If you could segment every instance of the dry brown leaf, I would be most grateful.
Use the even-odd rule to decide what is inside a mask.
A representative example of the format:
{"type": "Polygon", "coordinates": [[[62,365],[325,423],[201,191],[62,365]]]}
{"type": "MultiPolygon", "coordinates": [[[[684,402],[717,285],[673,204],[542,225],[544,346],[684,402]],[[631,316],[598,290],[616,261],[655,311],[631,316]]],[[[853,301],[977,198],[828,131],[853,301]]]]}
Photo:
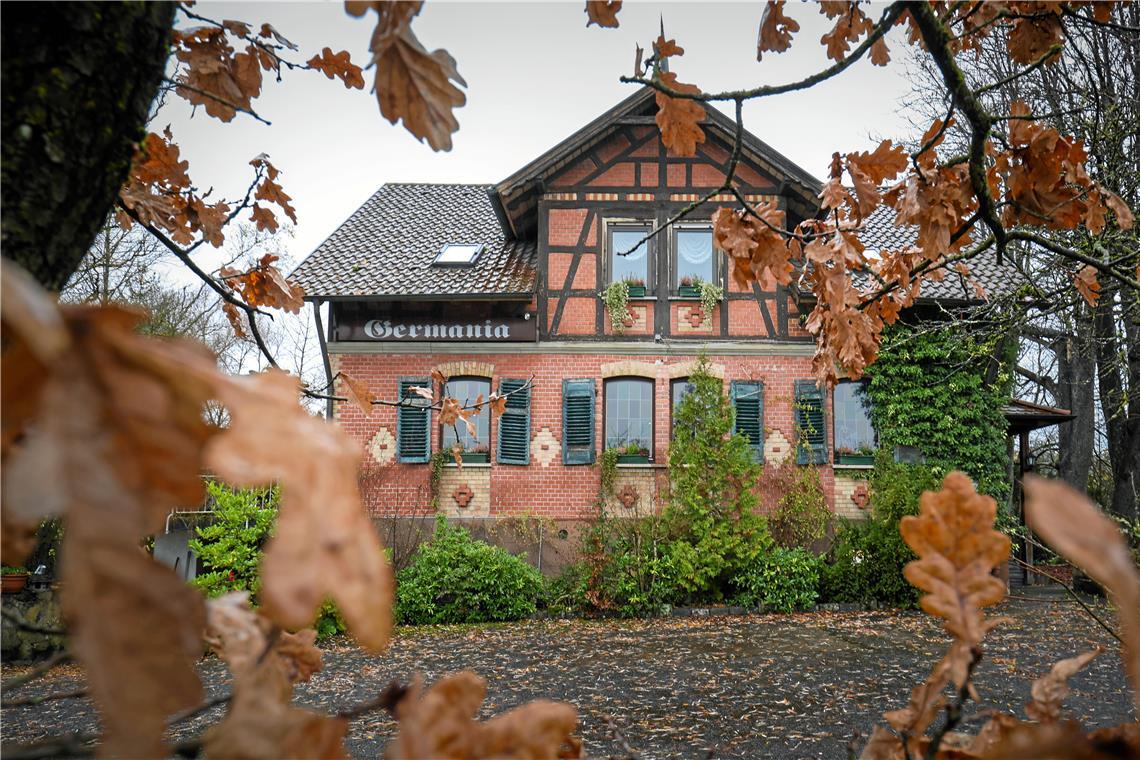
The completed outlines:
{"type": "Polygon", "coordinates": [[[1104,650],[1101,646],[1080,655],[1056,662],[1048,674],[1034,680],[1031,689],[1031,700],[1026,706],[1027,717],[1040,723],[1053,723],[1059,720],[1064,699],[1070,691],[1068,680],[1104,650]]]}
{"type": "Polygon", "coordinates": [[[357,640],[375,651],[385,646],[391,626],[392,576],[376,533],[363,508],[355,479],[361,451],[338,427],[309,415],[297,402],[299,387],[297,379],[277,370],[262,374],[230,378],[218,388],[217,399],[231,411],[232,425],[207,446],[206,463],[223,478],[239,486],[258,486],[277,481],[283,489],[276,533],[267,545],[261,568],[263,583],[260,598],[264,614],[286,629],[309,626],[325,598],[333,598],[357,640]]]}
{"type": "Polygon", "coordinates": [[[239,760],[276,760],[280,758],[327,758],[337,760],[349,757],[343,745],[348,725],[346,719],[318,714],[290,706],[293,683],[280,657],[272,656],[254,662],[252,668],[235,673],[233,697],[225,719],[205,733],[206,756],[213,758],[233,758],[239,760]]]}
{"type": "Polygon", "coordinates": [[[236,336],[241,339],[249,337],[245,327],[245,314],[236,306],[228,302],[222,302],[222,310],[230,324],[236,336]]]}
{"type": "Polygon", "coordinates": [[[1134,704],[1140,709],[1140,572],[1132,562],[1127,543],[1113,523],[1084,496],[1062,482],[1030,475],[1025,478],[1027,524],[1055,550],[1107,589],[1116,607],[1123,641],[1122,654],[1132,687],[1134,704]]]}
{"type": "Polygon", "coordinates": [[[380,15],[370,45],[376,72],[374,87],[382,115],[392,123],[402,120],[406,128],[418,139],[427,141],[433,150],[450,150],[452,146],[451,135],[460,128],[452,110],[465,104],[466,96],[453,82],[465,87],[466,83],[459,74],[454,60],[446,50],[437,50],[429,54],[412,31],[410,23],[423,3],[386,3],[380,6],[372,5],[380,15]]]}
{"type": "Polygon", "coordinates": [[[903,744],[900,738],[881,726],[875,726],[867,743],[860,754],[860,760],[902,760],[905,756],[903,744]]]}
{"type": "Polygon", "coordinates": [[[1140,724],[1133,723],[1094,731],[1087,735],[1079,724],[1073,721],[1042,724],[1022,723],[1009,727],[1004,733],[1000,741],[981,756],[987,760],[1025,760],[1029,758],[1045,760],[1116,760],[1120,758],[1135,758],[1140,752],[1140,724]]]}
{"type": "Polygon", "coordinates": [[[1101,286],[1098,280],[1098,272],[1097,268],[1091,265],[1085,265],[1073,278],[1074,286],[1085,301],[1091,306],[1096,306],[1099,299],[1101,286]]]}
{"type": "Polygon", "coordinates": [[[430,402],[434,400],[434,395],[430,389],[418,386],[414,386],[407,388],[408,392],[416,394],[430,402]]]}
{"type": "MultiPolygon", "coordinates": [[[[682,157],[691,157],[696,155],[696,146],[705,142],[705,135],[699,124],[706,116],[705,108],[696,101],[683,98],[673,98],[661,92],[656,92],[656,101],[659,109],[655,120],[661,132],[662,140],[670,155],[682,157]]],[[[675,73],[666,71],[660,74],[661,83],[673,90],[681,93],[700,94],[700,89],[694,85],[678,82],[675,73]]]]}
{"type": "Polygon", "coordinates": [[[67,514],[67,527],[61,554],[62,604],[72,637],[71,647],[83,665],[106,732],[104,744],[106,754],[131,757],[160,755],[166,715],[199,702],[202,691],[192,662],[200,652],[199,636],[204,622],[202,598],[171,571],[138,549],[139,539],[158,531],[167,512],[175,505],[197,503],[202,495],[200,448],[215,431],[205,423],[200,412],[209,396],[209,386],[192,378],[196,372],[215,371],[213,356],[191,341],[155,341],[133,332],[140,315],[117,308],[73,307],[62,312],[70,326],[73,349],[51,363],[32,433],[13,449],[4,464],[5,521],[30,515],[67,514]]]}
{"type": "Polygon", "coordinates": [[[1008,560],[1010,539],[995,529],[996,503],[992,498],[977,493],[971,481],[964,473],[955,471],[945,477],[941,491],[924,493],[920,500],[920,515],[903,517],[900,523],[901,536],[919,558],[907,564],[903,572],[908,582],[927,593],[920,600],[922,609],[947,621],[945,627],[962,646],[959,655],[950,659],[948,676],[960,687],[965,681],[969,660],[969,649],[978,646],[985,634],[1002,620],[986,620],[981,608],[1001,602],[1005,595],[1005,585],[990,573],[992,569],[1008,560]]]}
{"type": "Polygon", "coordinates": [[[793,34],[799,31],[800,25],[796,20],[785,15],[783,11],[786,4],[784,0],[768,0],[760,24],[757,47],[757,61],[761,60],[764,51],[783,52],[790,47],[793,34]]]}
{"type": "Polygon", "coordinates": [[[385,754],[392,760],[424,760],[428,758],[475,760],[482,758],[559,758],[580,756],[580,743],[571,735],[578,723],[575,709],[569,705],[541,700],[534,701],[483,722],[475,722],[475,716],[485,696],[486,682],[471,672],[465,671],[438,681],[425,692],[418,678],[393,710],[399,725],[399,733],[385,754]]]}
{"type": "Polygon", "coordinates": [[[1104,204],[1113,211],[1116,216],[1117,226],[1123,230],[1131,230],[1134,223],[1134,217],[1132,211],[1119,195],[1102,187],[1101,191],[1104,196],[1104,204]]]}
{"type": "Polygon", "coordinates": [[[622,6],[622,0],[587,0],[585,10],[588,15],[587,27],[595,23],[604,28],[617,28],[619,24],[617,16],[622,6]]]}
{"type": "Polygon", "coordinates": [[[347,89],[363,89],[364,81],[361,68],[351,62],[349,51],[343,50],[335,55],[329,47],[324,47],[321,54],[310,59],[306,64],[325,74],[329,79],[340,78],[347,89]]]}
{"type": "Polygon", "coordinates": [[[358,380],[345,372],[340,372],[340,377],[344,381],[346,392],[349,398],[360,410],[366,416],[370,416],[372,412],[373,406],[372,401],[376,398],[371,392],[366,381],[358,380]]]}

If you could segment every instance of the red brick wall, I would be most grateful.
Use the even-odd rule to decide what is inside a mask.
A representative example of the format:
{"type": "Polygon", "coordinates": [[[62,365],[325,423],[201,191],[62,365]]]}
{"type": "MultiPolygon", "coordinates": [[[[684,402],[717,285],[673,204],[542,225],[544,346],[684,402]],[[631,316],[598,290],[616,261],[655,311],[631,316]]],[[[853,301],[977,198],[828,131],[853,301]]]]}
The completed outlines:
{"type": "MultiPolygon", "coordinates": [[[[671,425],[671,367],[692,361],[693,357],[655,356],[532,354],[507,353],[490,355],[417,355],[333,354],[335,368],[368,383],[371,392],[382,399],[395,399],[398,378],[428,376],[440,364],[469,361],[493,365],[492,390],[497,389],[500,378],[534,378],[531,409],[531,465],[525,466],[491,464],[490,471],[491,492],[490,513],[492,517],[524,514],[561,519],[586,518],[598,492],[597,466],[563,466],[560,454],[544,467],[533,438],[545,427],[560,446],[562,438],[562,379],[595,379],[597,392],[595,415],[598,452],[604,443],[604,396],[603,365],[631,360],[655,376],[655,428],[654,443],[659,495],[666,491],[664,479],[671,425]]],[[[394,438],[396,431],[396,409],[378,405],[367,418],[354,405],[343,402],[336,404],[336,417],[344,429],[366,449],[365,458],[377,474],[366,490],[369,508],[377,516],[397,516],[421,512],[429,505],[429,464],[399,464],[394,462],[378,466],[369,446],[382,427],[394,438]]],[[[753,379],[765,382],[765,434],[779,430],[789,442],[793,441],[792,404],[795,380],[812,377],[809,356],[709,356],[709,361],[724,368],[726,393],[730,379],[753,379]]],[[[820,468],[826,495],[831,503],[834,481],[830,466],[820,468]]],[[[765,509],[772,509],[778,494],[762,493],[765,509]]],[[[491,448],[494,453],[498,424],[491,424],[491,448]]],[[[433,451],[439,449],[439,427],[434,425],[433,451]]],[[[829,401],[827,426],[830,440],[831,421],[829,401]]]]}

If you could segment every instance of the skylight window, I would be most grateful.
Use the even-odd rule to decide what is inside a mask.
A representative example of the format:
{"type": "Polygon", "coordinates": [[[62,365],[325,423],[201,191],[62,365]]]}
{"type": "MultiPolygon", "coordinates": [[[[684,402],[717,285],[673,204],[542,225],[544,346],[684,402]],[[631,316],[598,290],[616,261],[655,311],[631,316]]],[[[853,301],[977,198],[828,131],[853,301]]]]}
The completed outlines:
{"type": "Polygon", "coordinates": [[[443,246],[433,263],[439,266],[472,266],[485,247],[481,244],[460,244],[450,243],[443,246]]]}

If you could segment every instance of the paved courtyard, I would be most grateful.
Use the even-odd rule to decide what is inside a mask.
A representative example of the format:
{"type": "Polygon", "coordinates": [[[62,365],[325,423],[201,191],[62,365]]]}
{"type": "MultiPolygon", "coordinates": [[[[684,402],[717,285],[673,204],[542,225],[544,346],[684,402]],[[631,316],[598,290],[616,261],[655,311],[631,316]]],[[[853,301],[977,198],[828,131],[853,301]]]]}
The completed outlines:
{"type": "MultiPolygon", "coordinates": [[[[884,710],[902,707],[911,687],[925,678],[947,641],[936,622],[919,612],[849,612],[628,621],[541,621],[494,626],[401,629],[389,651],[377,657],[364,654],[344,640],[326,647],[324,671],[297,689],[298,702],[333,711],[366,701],[387,683],[420,672],[429,682],[448,672],[471,668],[490,682],[485,714],[493,714],[537,697],[554,697],[574,703],[581,715],[581,732],[589,757],[624,756],[611,723],[640,757],[733,757],[842,758],[856,731],[865,736],[884,710]]],[[[1109,649],[1072,681],[1073,691],[1066,703],[1073,715],[1091,727],[1135,719],[1114,639],[1071,604],[1053,599],[1019,599],[1005,602],[996,612],[1013,618],[990,635],[977,680],[984,707],[1022,713],[1031,679],[1045,672],[1053,661],[1101,644],[1109,649]]],[[[61,733],[95,731],[95,715],[88,701],[72,699],[4,710],[4,745],[61,733]]],[[[394,731],[394,722],[382,712],[354,720],[348,742],[355,757],[378,758],[394,731]]],[[[10,696],[67,691],[82,686],[81,672],[70,666],[10,696]]],[[[229,689],[224,665],[209,657],[200,666],[211,697],[229,689]]],[[[194,734],[221,713],[216,711],[179,730],[178,737],[194,734]]]]}

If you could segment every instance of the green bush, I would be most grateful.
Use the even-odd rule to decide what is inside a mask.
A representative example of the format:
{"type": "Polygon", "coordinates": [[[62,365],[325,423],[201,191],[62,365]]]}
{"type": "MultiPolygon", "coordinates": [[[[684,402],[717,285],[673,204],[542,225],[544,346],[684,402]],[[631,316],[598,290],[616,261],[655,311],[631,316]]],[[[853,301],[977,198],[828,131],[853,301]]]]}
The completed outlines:
{"type": "Polygon", "coordinates": [[[760,557],[734,577],[733,584],[738,590],[733,603],[749,608],[761,607],[767,610],[782,612],[791,612],[810,608],[816,603],[818,593],[821,559],[805,549],[775,548],[760,557]]]}
{"type": "Polygon", "coordinates": [[[899,607],[915,607],[919,592],[905,580],[902,569],[916,557],[899,534],[899,523],[903,516],[918,514],[920,495],[925,491],[938,489],[944,474],[940,467],[932,465],[910,465],[894,463],[886,451],[879,452],[871,478],[871,513],[865,521],[842,523],[832,549],[820,574],[820,598],[824,602],[875,603],[899,607]]]}
{"type": "Polygon", "coordinates": [[[570,614],[584,612],[589,608],[588,596],[590,567],[584,561],[566,565],[558,575],[546,579],[542,602],[542,606],[550,612],[556,614],[570,614]]]}
{"type": "Polygon", "coordinates": [[[439,516],[432,540],[417,548],[410,565],[398,574],[396,614],[398,622],[406,624],[465,623],[518,620],[533,614],[543,590],[543,579],[539,572],[523,560],[497,547],[473,539],[465,529],[448,526],[445,517],[439,516]]]}
{"type": "Polygon", "coordinates": [[[769,488],[781,494],[776,507],[768,517],[769,528],[776,543],[786,548],[805,548],[825,537],[833,515],[828,506],[817,466],[798,466],[790,456],[777,467],[770,468],[766,476],[769,488]]]}
{"type": "MultiPolygon", "coordinates": [[[[658,615],[671,605],[721,603],[733,593],[732,579],[768,552],[774,546],[764,518],[755,513],[758,503],[754,490],[761,470],[744,435],[734,434],[733,410],[724,393],[722,381],[710,375],[703,357],[687,381],[693,386],[676,408],[674,439],[669,451],[670,493],[664,514],[635,519],[607,517],[604,508],[584,533],[583,554],[587,562],[585,598],[595,607],[625,616],[658,615]]],[[[612,476],[603,468],[602,499],[612,493],[612,476]]]]}
{"type": "MultiPolygon", "coordinates": [[[[258,572],[264,545],[272,533],[279,503],[279,491],[276,487],[265,489],[234,489],[222,483],[211,481],[206,484],[213,503],[213,522],[196,527],[197,538],[190,541],[189,546],[201,560],[204,570],[191,582],[208,597],[213,598],[232,591],[246,591],[250,593],[250,604],[256,607],[260,580],[258,572]]],[[[346,626],[333,601],[326,601],[322,605],[313,624],[319,640],[345,632],[346,626]]]]}
{"type": "Polygon", "coordinates": [[[233,489],[222,483],[212,481],[205,484],[213,503],[213,522],[196,527],[197,538],[189,542],[189,547],[202,562],[203,569],[192,583],[210,598],[234,591],[250,591],[251,603],[255,604],[260,582],[258,572],[263,546],[271,532],[277,512],[279,493],[277,488],[263,489],[233,489]]]}

